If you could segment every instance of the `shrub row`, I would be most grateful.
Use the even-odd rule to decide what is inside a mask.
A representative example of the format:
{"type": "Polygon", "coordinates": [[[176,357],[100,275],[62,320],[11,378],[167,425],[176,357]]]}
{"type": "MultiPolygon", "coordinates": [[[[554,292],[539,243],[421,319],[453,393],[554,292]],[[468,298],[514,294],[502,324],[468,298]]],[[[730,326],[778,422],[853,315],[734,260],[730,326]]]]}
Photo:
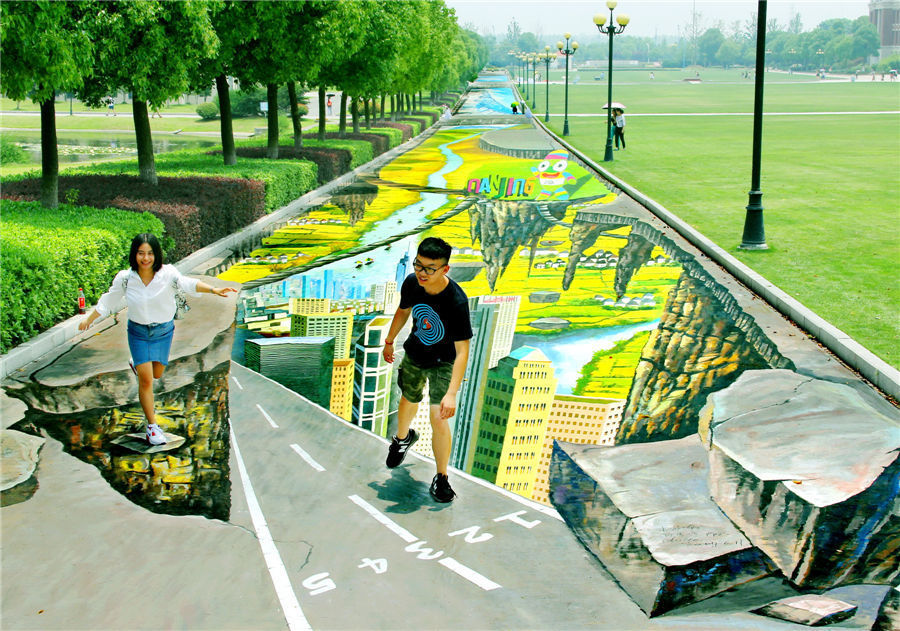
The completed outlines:
{"type": "MultiPolygon", "coordinates": [[[[298,150],[292,145],[280,145],[278,159],[308,160],[316,164],[319,184],[323,184],[332,180],[349,171],[352,157],[349,150],[326,147],[303,147],[298,150]]],[[[242,158],[265,159],[267,148],[263,146],[241,146],[236,148],[237,155],[242,158]]],[[[210,153],[221,155],[221,150],[210,153]]]]}
{"type": "Polygon", "coordinates": [[[3,306],[0,316],[0,354],[76,313],[78,288],[83,287],[88,304],[93,304],[108,287],[116,272],[126,267],[130,243],[134,235],[143,232],[162,233],[162,222],[150,214],[63,204],[53,210],[43,208],[39,202],[18,202],[0,199],[0,256],[4,265],[0,283],[3,306]]]}
{"type": "MultiPolygon", "coordinates": [[[[174,177],[215,176],[263,181],[265,185],[265,210],[273,210],[281,207],[317,187],[316,165],[306,161],[274,161],[265,159],[251,160],[240,160],[234,166],[224,166],[221,156],[209,155],[204,149],[158,154],[155,159],[157,174],[161,176],[174,177]]],[[[64,174],[112,174],[133,175],[138,172],[137,159],[99,163],[65,170],[64,174]]]]}
{"type": "Polygon", "coordinates": [[[412,128],[409,124],[387,121],[380,121],[373,126],[373,130],[379,130],[386,131],[391,130],[397,133],[399,137],[398,145],[408,140],[412,137],[412,128]]]}
{"type": "MultiPolygon", "coordinates": [[[[265,196],[263,183],[257,180],[215,177],[160,177],[157,186],[151,185],[132,175],[60,175],[59,180],[59,195],[61,199],[77,199],[81,203],[99,208],[112,207],[128,210],[150,212],[162,221],[167,235],[174,239],[175,244],[170,256],[173,260],[178,260],[198,249],[234,232],[265,214],[265,196]]],[[[7,199],[32,201],[40,199],[40,181],[33,178],[4,183],[2,196],[7,199]]]]}

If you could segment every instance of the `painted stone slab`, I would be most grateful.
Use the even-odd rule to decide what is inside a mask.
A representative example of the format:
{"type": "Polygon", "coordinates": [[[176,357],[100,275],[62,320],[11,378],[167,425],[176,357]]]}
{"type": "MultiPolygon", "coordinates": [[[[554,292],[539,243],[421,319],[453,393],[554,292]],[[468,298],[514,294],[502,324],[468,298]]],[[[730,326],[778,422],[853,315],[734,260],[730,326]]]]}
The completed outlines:
{"type": "Polygon", "coordinates": [[[185,443],[185,438],[168,432],[164,432],[167,442],[161,445],[152,445],[148,442],[144,433],[134,433],[122,435],[111,441],[112,443],[134,452],[145,454],[151,454],[175,450],[181,447],[185,443]]]}
{"type": "Polygon", "coordinates": [[[772,602],[760,608],[753,610],[754,613],[810,626],[821,626],[848,619],[855,614],[857,607],[840,600],[821,595],[812,594],[791,597],[772,602]]]}
{"type": "Polygon", "coordinates": [[[0,491],[5,491],[14,487],[31,478],[39,460],[38,452],[46,441],[46,439],[17,431],[4,429],[0,431],[0,454],[2,454],[2,467],[0,467],[0,491]]]}
{"type": "Polygon", "coordinates": [[[755,548],[710,499],[707,481],[707,453],[697,435],[682,439],[613,447],[555,443],[550,472],[551,501],[581,541],[603,564],[636,603],[649,615],[653,616],[709,597],[743,583],[768,575],[772,569],[764,556],[755,548]]]}
{"type": "Polygon", "coordinates": [[[893,584],[900,575],[900,510],[900,460],[900,423],[870,406],[853,388],[783,370],[764,370],[745,372],[733,385],[710,396],[701,415],[701,432],[707,434],[710,447],[710,482],[713,499],[748,538],[774,561],[796,586],[821,589],[854,582],[893,584]]]}

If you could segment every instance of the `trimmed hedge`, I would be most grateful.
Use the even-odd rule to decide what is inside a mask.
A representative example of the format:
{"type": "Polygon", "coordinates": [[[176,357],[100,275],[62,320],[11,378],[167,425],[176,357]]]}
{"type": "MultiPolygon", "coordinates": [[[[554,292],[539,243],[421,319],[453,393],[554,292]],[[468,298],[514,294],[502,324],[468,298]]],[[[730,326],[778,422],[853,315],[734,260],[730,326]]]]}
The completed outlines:
{"type": "Polygon", "coordinates": [[[163,233],[163,224],[150,214],[63,204],[53,210],[43,208],[39,202],[20,202],[0,199],[0,256],[3,266],[0,285],[3,307],[0,313],[0,354],[77,313],[78,288],[83,287],[88,304],[94,303],[108,288],[116,272],[128,266],[127,258],[131,241],[135,234],[143,232],[163,233]]]}
{"type": "MultiPolygon", "coordinates": [[[[215,177],[159,177],[159,184],[153,186],[132,175],[60,175],[59,180],[59,197],[66,200],[77,196],[78,202],[99,208],[114,207],[129,210],[150,212],[161,219],[168,235],[176,241],[170,256],[174,260],[179,260],[192,252],[232,233],[266,214],[264,184],[257,180],[215,177]]],[[[24,201],[40,200],[40,179],[22,179],[4,184],[2,198],[24,201]]]]}
{"type": "MultiPolygon", "coordinates": [[[[229,178],[240,178],[265,182],[265,209],[269,211],[279,208],[317,187],[316,164],[306,161],[283,161],[242,159],[234,166],[225,166],[220,156],[209,155],[205,148],[160,154],[155,157],[157,176],[173,177],[217,176],[229,178]]],[[[138,173],[137,159],[105,162],[65,170],[61,175],[80,174],[111,174],[134,175],[138,173]]]]}
{"type": "Polygon", "coordinates": [[[391,132],[397,139],[397,143],[393,145],[394,147],[405,142],[411,138],[412,138],[412,126],[405,123],[393,123],[390,121],[379,121],[373,125],[371,131],[391,132]]]}
{"type": "Polygon", "coordinates": [[[343,149],[348,150],[351,154],[351,170],[372,160],[374,156],[374,151],[372,145],[369,141],[354,140],[349,138],[341,139],[334,137],[329,137],[329,132],[326,132],[326,141],[318,141],[316,134],[303,135],[303,145],[311,147],[317,147],[343,149]]]}
{"type": "MultiPolygon", "coordinates": [[[[320,147],[303,147],[299,150],[295,149],[293,145],[280,145],[278,159],[301,159],[310,161],[316,164],[318,175],[318,183],[323,184],[332,180],[349,171],[352,157],[349,150],[333,148],[324,146],[320,147]]],[[[265,146],[236,146],[236,152],[239,157],[257,159],[264,159],[267,151],[265,146]]],[[[221,151],[210,152],[221,156],[221,151]]]]}
{"type": "Polygon", "coordinates": [[[430,121],[429,126],[437,121],[439,117],[439,113],[435,111],[431,110],[416,110],[411,113],[415,116],[429,117],[430,121]]]}

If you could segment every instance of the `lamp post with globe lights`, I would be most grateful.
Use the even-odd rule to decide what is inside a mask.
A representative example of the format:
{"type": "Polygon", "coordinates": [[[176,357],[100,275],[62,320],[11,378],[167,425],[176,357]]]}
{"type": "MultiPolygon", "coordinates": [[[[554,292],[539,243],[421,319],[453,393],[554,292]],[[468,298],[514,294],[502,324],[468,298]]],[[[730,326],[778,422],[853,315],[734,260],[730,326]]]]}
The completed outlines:
{"type": "Polygon", "coordinates": [[[594,16],[593,21],[601,34],[607,34],[609,38],[608,96],[607,107],[607,141],[605,150],[604,161],[613,161],[612,109],[612,85],[613,63],[613,45],[614,35],[622,33],[631,19],[625,14],[619,14],[616,18],[617,27],[613,20],[613,10],[617,5],[616,0],[608,0],[606,4],[609,11],[609,26],[603,27],[607,20],[605,13],[599,13],[594,16]]]}
{"type": "Polygon", "coordinates": [[[550,46],[546,45],[542,57],[545,63],[545,112],[544,121],[549,122],[549,64],[552,56],[550,52],[550,46]]]}
{"type": "Polygon", "coordinates": [[[566,64],[565,73],[565,96],[563,136],[569,136],[568,111],[568,81],[569,59],[574,54],[579,46],[577,42],[573,41],[570,49],[569,41],[571,38],[571,33],[564,33],[565,46],[562,41],[557,41],[557,46],[559,53],[565,55],[566,64]]]}

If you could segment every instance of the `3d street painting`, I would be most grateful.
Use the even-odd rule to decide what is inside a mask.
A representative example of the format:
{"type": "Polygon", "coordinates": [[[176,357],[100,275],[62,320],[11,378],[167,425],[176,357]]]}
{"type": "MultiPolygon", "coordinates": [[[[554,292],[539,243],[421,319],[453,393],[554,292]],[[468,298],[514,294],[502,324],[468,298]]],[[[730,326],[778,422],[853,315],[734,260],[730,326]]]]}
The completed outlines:
{"type": "MultiPolygon", "coordinates": [[[[380,357],[383,341],[419,240],[437,235],[454,245],[450,274],[469,295],[474,338],[454,420],[452,465],[509,491],[555,507],[576,536],[648,616],[659,615],[760,578],[775,576],[823,600],[808,606],[772,607],[769,616],[826,607],[833,621],[854,613],[827,592],[853,585],[887,586],[900,579],[900,420],[896,408],[634,202],[613,190],[520,116],[498,124],[477,124],[478,115],[508,114],[513,89],[489,76],[456,110],[465,120],[441,126],[422,143],[287,222],[218,276],[242,284],[235,330],[228,322],[214,328],[210,359],[184,358],[192,366],[204,366],[202,378],[170,390],[160,403],[169,414],[169,428],[187,436],[186,448],[159,454],[124,453],[107,440],[134,422],[138,409],[100,400],[46,414],[50,386],[23,383],[13,395],[35,403],[20,426],[45,429],[74,454],[98,466],[113,486],[150,510],[228,518],[227,366],[220,357],[234,335],[233,358],[330,410],[335,419],[389,437],[399,396],[395,368],[380,357]]],[[[423,409],[414,423],[422,436],[415,449],[430,456],[430,427],[423,409]]]]}

